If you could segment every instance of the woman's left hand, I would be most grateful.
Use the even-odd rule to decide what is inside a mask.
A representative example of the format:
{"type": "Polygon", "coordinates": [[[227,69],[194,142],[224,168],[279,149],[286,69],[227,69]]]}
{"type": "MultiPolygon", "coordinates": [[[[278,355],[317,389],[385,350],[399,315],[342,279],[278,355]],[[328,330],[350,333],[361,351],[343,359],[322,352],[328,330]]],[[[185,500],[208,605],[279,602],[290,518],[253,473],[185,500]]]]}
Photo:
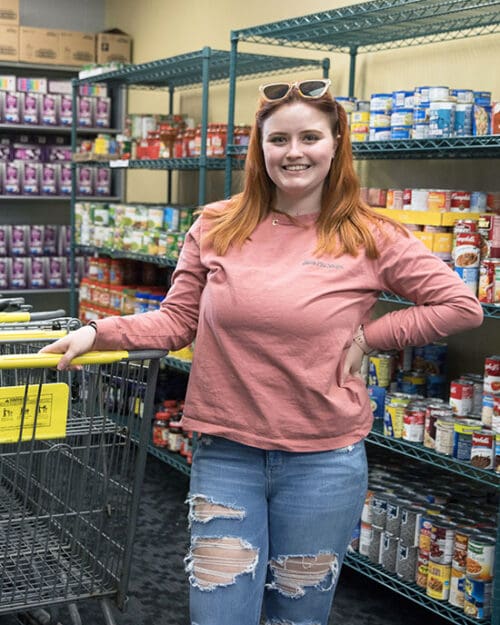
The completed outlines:
{"type": "Polygon", "coordinates": [[[344,362],[344,368],[343,366],[341,385],[343,385],[348,376],[356,376],[361,377],[361,371],[362,361],[364,353],[360,347],[354,340],[349,348],[344,362]]]}

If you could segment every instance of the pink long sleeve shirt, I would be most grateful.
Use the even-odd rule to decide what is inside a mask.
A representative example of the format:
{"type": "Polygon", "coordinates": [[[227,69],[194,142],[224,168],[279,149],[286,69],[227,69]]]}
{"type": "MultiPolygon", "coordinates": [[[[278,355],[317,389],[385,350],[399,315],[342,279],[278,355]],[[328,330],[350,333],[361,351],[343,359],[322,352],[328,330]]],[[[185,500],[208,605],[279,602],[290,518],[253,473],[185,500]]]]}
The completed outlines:
{"type": "Polygon", "coordinates": [[[172,286],[158,311],[125,317],[111,317],[97,322],[96,349],[137,349],[144,348],[179,349],[195,339],[195,353],[188,385],[182,426],[188,430],[217,435],[259,448],[298,451],[323,451],[353,444],[367,435],[373,422],[366,386],[359,377],[350,375],[341,383],[343,364],[357,327],[363,322],[368,345],[381,350],[400,349],[407,345],[419,345],[480,325],[483,316],[481,306],[460,278],[413,236],[407,237],[390,225],[382,225],[387,237],[375,231],[381,257],[372,261],[361,251],[358,256],[314,257],[316,238],[314,224],[317,214],[298,217],[300,225],[294,225],[284,216],[271,212],[241,249],[232,248],[221,257],[201,237],[210,222],[201,215],[189,231],[175,272],[172,286]],[[415,302],[415,306],[395,311],[370,322],[370,313],[382,291],[388,290],[415,302]]]}

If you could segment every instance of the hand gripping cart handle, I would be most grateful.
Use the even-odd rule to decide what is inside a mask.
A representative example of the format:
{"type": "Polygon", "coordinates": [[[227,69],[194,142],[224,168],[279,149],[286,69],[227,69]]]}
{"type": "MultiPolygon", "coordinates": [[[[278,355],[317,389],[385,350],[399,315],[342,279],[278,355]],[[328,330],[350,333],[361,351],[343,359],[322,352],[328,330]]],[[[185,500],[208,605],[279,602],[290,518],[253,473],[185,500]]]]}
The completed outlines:
{"type": "Polygon", "coordinates": [[[67,606],[73,625],[81,623],[77,607],[79,602],[93,598],[101,600],[106,625],[115,625],[109,602],[113,600],[123,609],[129,580],[134,536],[153,414],[155,389],[160,360],[165,354],[159,351],[121,352],[90,352],[74,360],[77,370],[58,371],[55,367],[62,356],[48,353],[0,355],[0,374],[5,376],[0,385],[0,619],[2,614],[51,610],[67,606]],[[13,385],[8,378],[12,371],[16,373],[13,385]]]}

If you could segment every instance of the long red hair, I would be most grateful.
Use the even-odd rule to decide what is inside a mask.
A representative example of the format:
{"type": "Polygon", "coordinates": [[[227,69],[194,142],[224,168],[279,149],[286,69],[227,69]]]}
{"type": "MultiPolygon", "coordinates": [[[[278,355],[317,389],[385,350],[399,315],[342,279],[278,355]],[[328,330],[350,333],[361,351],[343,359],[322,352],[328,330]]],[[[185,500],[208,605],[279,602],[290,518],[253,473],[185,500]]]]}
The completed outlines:
{"type": "Polygon", "coordinates": [[[380,227],[386,222],[406,233],[406,229],[393,220],[377,213],[360,198],[360,184],[354,169],[347,115],[343,107],[336,102],[328,92],[320,98],[304,100],[294,87],[284,100],[271,102],[262,99],[256,114],[256,120],[250,135],[246,161],[243,191],[230,199],[226,210],[222,211],[208,207],[203,212],[203,217],[213,221],[206,236],[218,254],[224,255],[231,245],[242,246],[258,225],[273,209],[275,194],[275,185],[267,173],[262,147],[262,129],[264,121],[283,105],[298,101],[304,102],[327,114],[330,118],[333,137],[337,138],[336,152],[329,171],[324,183],[320,213],[316,222],[317,238],[316,256],[327,254],[339,256],[345,253],[356,256],[360,248],[365,248],[368,258],[377,258],[379,254],[372,231],[374,226],[380,227]]]}

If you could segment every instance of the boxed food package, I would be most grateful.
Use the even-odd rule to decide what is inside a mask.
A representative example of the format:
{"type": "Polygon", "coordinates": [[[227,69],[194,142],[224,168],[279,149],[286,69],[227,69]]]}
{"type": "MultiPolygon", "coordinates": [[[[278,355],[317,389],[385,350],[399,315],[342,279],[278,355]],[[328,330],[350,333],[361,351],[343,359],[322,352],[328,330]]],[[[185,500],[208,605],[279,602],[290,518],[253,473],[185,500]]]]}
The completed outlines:
{"type": "Polygon", "coordinates": [[[58,113],[60,106],[60,96],[57,94],[48,93],[41,96],[41,105],[40,116],[42,125],[58,125],[58,113]]]}
{"type": "Polygon", "coordinates": [[[28,282],[30,288],[47,288],[47,276],[49,260],[47,257],[36,257],[30,259],[30,263],[27,268],[28,282]]]}
{"type": "Polygon", "coordinates": [[[40,183],[41,163],[30,161],[24,161],[22,175],[22,184],[21,191],[22,195],[40,195],[40,183]]]}
{"type": "Polygon", "coordinates": [[[132,39],[128,34],[118,29],[113,29],[101,32],[96,35],[96,63],[103,64],[114,62],[128,63],[132,61],[131,50],[132,39]]]}
{"type": "Polygon", "coordinates": [[[95,117],[94,115],[95,122],[94,126],[98,127],[109,128],[111,124],[111,99],[108,97],[99,97],[95,99],[95,117]]]}
{"type": "Polygon", "coordinates": [[[23,62],[33,63],[56,64],[61,64],[60,51],[60,32],[56,30],[21,26],[19,40],[19,60],[23,62]]]}
{"type": "Polygon", "coordinates": [[[4,25],[17,26],[19,25],[19,0],[0,0],[0,24],[4,25]]]}
{"type": "Polygon", "coordinates": [[[19,92],[29,92],[42,94],[47,93],[47,78],[29,77],[17,77],[16,82],[16,90],[19,92]]]}
{"type": "Polygon", "coordinates": [[[50,257],[48,260],[48,286],[54,288],[63,288],[66,284],[67,269],[66,262],[66,257],[50,257]]]}
{"type": "Polygon", "coordinates": [[[41,193],[44,195],[57,195],[58,191],[58,181],[60,173],[60,167],[59,163],[55,162],[46,162],[42,163],[41,182],[41,193]]]}
{"type": "Polygon", "coordinates": [[[28,266],[31,260],[29,257],[17,257],[12,259],[9,275],[10,288],[16,289],[14,288],[24,289],[28,288],[28,266]]]}
{"type": "Polygon", "coordinates": [[[20,124],[21,104],[21,94],[12,91],[10,92],[2,92],[0,95],[2,102],[0,106],[2,111],[2,121],[6,123],[20,124]]]}
{"type": "Polygon", "coordinates": [[[53,256],[57,254],[58,246],[58,234],[59,230],[57,225],[45,225],[44,229],[43,250],[43,255],[53,256]]]}
{"type": "Polygon", "coordinates": [[[8,243],[10,235],[10,225],[0,225],[0,257],[7,256],[8,254],[8,243]]]}
{"type": "Polygon", "coordinates": [[[93,121],[94,99],[89,96],[79,96],[77,100],[77,125],[81,127],[93,127],[93,121]]]}
{"type": "Polygon", "coordinates": [[[95,62],[95,35],[92,33],[88,33],[76,31],[67,31],[63,30],[58,32],[60,33],[60,40],[61,62],[64,65],[71,65],[80,66],[90,64],[95,62]]]}
{"type": "Polygon", "coordinates": [[[13,61],[17,62],[19,59],[19,28],[16,26],[11,26],[0,24],[0,60],[5,61],[13,61]]]}
{"type": "Polygon", "coordinates": [[[94,174],[95,172],[93,167],[89,166],[82,165],[77,168],[76,191],[77,195],[82,196],[88,196],[94,194],[94,174]]]}
{"type": "Polygon", "coordinates": [[[35,224],[28,227],[28,235],[27,250],[30,255],[35,256],[43,256],[44,225],[39,225],[35,224]]]}
{"type": "Polygon", "coordinates": [[[70,195],[72,187],[72,176],[71,163],[65,162],[60,162],[59,185],[59,195],[70,195]]]}
{"type": "Polygon", "coordinates": [[[6,163],[5,163],[3,191],[7,195],[19,195],[21,192],[21,187],[22,173],[23,161],[11,161],[6,163]]]}
{"type": "Polygon", "coordinates": [[[8,289],[9,285],[10,268],[12,260],[11,258],[0,258],[0,289],[8,289]]]}
{"type": "Polygon", "coordinates": [[[36,93],[29,92],[25,93],[21,93],[21,124],[29,124],[40,125],[40,94],[36,93]]]}
{"type": "Polygon", "coordinates": [[[28,226],[24,225],[12,225],[9,232],[10,236],[9,241],[9,248],[11,256],[26,256],[27,250],[28,230],[28,226]]]}
{"type": "Polygon", "coordinates": [[[73,118],[72,103],[72,95],[61,94],[59,102],[59,122],[61,126],[71,126],[73,118]]]}

